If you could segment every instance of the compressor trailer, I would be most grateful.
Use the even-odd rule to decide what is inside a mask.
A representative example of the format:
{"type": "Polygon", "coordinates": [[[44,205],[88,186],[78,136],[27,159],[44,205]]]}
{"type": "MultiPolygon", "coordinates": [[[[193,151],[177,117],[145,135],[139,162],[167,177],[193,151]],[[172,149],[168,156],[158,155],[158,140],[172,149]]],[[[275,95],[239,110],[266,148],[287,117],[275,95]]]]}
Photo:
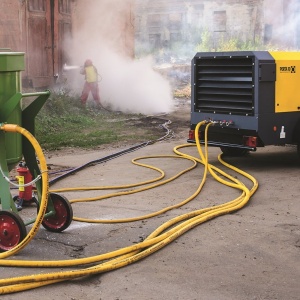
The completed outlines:
{"type": "MultiPolygon", "coordinates": [[[[195,142],[195,126],[201,121],[206,120],[213,123],[208,132],[208,144],[220,147],[223,153],[229,155],[242,155],[250,151],[256,151],[256,147],[263,147],[269,145],[281,145],[290,144],[297,145],[298,156],[300,153],[300,52],[241,51],[243,52],[207,52],[197,53],[192,61],[192,77],[191,126],[188,142],[195,142]]],[[[203,142],[205,126],[199,128],[200,142],[203,142]]]]}

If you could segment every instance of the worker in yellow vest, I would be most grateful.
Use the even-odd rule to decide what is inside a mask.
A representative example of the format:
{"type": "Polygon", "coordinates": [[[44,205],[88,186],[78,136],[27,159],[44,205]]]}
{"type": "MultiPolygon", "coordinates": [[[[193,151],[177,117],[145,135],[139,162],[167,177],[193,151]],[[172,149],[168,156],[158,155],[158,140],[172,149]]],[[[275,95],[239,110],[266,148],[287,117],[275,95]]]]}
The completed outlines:
{"type": "Polygon", "coordinates": [[[85,62],[83,67],[80,72],[81,74],[85,75],[85,81],[83,89],[81,96],[81,103],[85,108],[86,104],[90,91],[96,104],[99,109],[100,108],[102,107],[100,101],[99,89],[98,82],[98,74],[97,70],[90,59],[87,59],[85,62]]]}

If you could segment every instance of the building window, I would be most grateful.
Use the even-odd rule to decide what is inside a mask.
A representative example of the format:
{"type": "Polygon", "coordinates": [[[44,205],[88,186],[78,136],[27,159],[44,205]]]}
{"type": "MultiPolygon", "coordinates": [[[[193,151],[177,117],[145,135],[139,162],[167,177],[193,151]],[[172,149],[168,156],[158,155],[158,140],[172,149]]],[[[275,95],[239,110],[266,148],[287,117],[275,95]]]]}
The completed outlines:
{"type": "Polygon", "coordinates": [[[46,10],[46,5],[45,0],[29,0],[28,5],[29,11],[36,11],[45,12],[46,10]]]}
{"type": "Polygon", "coordinates": [[[70,1],[68,0],[59,0],[59,11],[60,13],[71,14],[70,1]]]}
{"type": "Polygon", "coordinates": [[[148,15],[148,17],[147,22],[149,27],[159,27],[161,24],[161,18],[160,14],[152,14],[148,15]]]}
{"type": "Polygon", "coordinates": [[[180,32],[176,32],[178,33],[171,33],[170,36],[170,40],[173,44],[174,43],[178,42],[182,40],[182,36],[180,32]]]}
{"type": "Polygon", "coordinates": [[[168,15],[169,23],[169,29],[172,30],[179,30],[181,28],[182,20],[182,15],[179,13],[172,13],[168,15]]]}
{"type": "Polygon", "coordinates": [[[227,19],[226,15],[226,11],[214,11],[213,17],[214,31],[217,32],[226,32],[226,23],[227,19]]]}
{"type": "Polygon", "coordinates": [[[270,24],[265,24],[264,29],[264,43],[266,44],[270,42],[271,42],[272,38],[272,32],[273,26],[270,24]]]}
{"type": "Polygon", "coordinates": [[[149,41],[150,45],[152,48],[153,49],[159,49],[161,46],[161,35],[159,34],[149,34],[149,41]]]}

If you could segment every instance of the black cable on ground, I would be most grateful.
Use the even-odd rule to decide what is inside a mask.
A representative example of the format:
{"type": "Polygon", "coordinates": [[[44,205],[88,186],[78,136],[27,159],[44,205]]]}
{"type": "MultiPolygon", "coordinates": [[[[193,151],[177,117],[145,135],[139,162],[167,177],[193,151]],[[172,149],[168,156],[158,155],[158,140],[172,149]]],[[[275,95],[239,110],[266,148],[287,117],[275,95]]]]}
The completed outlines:
{"type": "Polygon", "coordinates": [[[49,181],[49,184],[50,186],[58,181],[79,171],[91,165],[92,165],[105,162],[112,159],[120,156],[125,154],[136,150],[146,146],[150,143],[148,142],[144,142],[142,143],[137,145],[109,155],[101,158],[90,161],[76,168],[75,168],[68,172],[49,181]]]}
{"type": "Polygon", "coordinates": [[[74,174],[79,171],[89,166],[105,162],[118,157],[127,153],[135,151],[144,147],[148,145],[154,144],[156,142],[161,141],[165,139],[171,134],[173,135],[173,133],[167,126],[171,123],[170,119],[163,124],[159,125],[165,130],[166,130],[166,134],[160,138],[151,141],[147,141],[131,147],[125,149],[115,153],[105,156],[101,158],[90,161],[76,168],[70,170],[70,171],[63,174],[53,179],[49,180],[49,186],[50,186],[55,183],[62,179],[74,174]]]}

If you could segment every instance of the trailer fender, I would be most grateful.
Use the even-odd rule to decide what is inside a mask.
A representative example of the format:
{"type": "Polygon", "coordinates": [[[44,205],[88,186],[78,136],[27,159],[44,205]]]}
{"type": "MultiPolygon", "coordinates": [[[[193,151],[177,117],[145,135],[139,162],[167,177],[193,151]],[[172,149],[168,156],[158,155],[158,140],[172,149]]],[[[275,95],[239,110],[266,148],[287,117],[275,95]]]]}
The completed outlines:
{"type": "Polygon", "coordinates": [[[299,146],[300,144],[300,119],[299,119],[296,124],[293,131],[293,140],[295,143],[296,144],[299,146]]]}
{"type": "Polygon", "coordinates": [[[296,124],[293,131],[293,140],[294,142],[297,146],[297,153],[300,160],[300,119],[299,119],[296,124]]]}

